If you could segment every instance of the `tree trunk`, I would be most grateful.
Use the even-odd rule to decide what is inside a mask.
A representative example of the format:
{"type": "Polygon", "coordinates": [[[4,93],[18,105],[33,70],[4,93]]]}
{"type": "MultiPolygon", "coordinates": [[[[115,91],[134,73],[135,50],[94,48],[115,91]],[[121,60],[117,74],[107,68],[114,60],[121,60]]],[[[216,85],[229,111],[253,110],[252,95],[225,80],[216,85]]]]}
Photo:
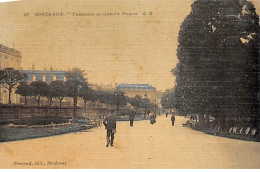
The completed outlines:
{"type": "Polygon", "coordinates": [[[119,114],[119,105],[117,105],[116,108],[117,113],[116,116],[117,114],[116,118],[118,118],[119,114]]]}
{"type": "Polygon", "coordinates": [[[203,114],[199,114],[199,121],[203,123],[205,122],[204,115],[203,114]]]}
{"type": "Polygon", "coordinates": [[[27,96],[24,96],[25,105],[27,105],[27,96]]]}
{"type": "Polygon", "coordinates": [[[224,130],[226,123],[226,116],[224,115],[218,115],[217,117],[218,121],[217,119],[218,125],[220,125],[222,130],[223,128],[224,130]]]}
{"type": "Polygon", "coordinates": [[[49,98],[49,106],[53,106],[52,105],[53,101],[52,103],[52,98],[49,98]]]}
{"type": "Polygon", "coordinates": [[[209,119],[209,114],[207,114],[206,117],[206,126],[209,127],[210,120],[209,119]]]}
{"type": "Polygon", "coordinates": [[[73,99],[73,117],[76,118],[77,116],[77,95],[75,95],[73,99]]]}
{"type": "Polygon", "coordinates": [[[11,96],[12,90],[11,89],[7,89],[9,90],[9,104],[11,104],[11,96]]]}
{"type": "Polygon", "coordinates": [[[40,96],[37,97],[39,98],[35,97],[35,99],[37,102],[38,106],[40,106],[40,96]]]}
{"type": "Polygon", "coordinates": [[[60,108],[62,105],[62,100],[64,99],[60,98],[59,100],[60,108]]]}

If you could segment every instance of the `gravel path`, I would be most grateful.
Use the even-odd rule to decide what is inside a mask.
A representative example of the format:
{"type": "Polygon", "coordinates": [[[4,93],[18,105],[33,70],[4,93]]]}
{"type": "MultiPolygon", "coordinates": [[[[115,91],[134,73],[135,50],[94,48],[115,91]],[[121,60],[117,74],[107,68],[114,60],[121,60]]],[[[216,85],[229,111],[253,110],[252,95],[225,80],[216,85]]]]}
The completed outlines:
{"type": "Polygon", "coordinates": [[[176,123],[174,127],[171,126],[170,117],[160,116],[154,125],[149,124],[149,121],[138,121],[134,122],[134,127],[129,127],[129,122],[117,122],[117,132],[115,136],[115,147],[105,147],[106,143],[105,137],[106,132],[103,126],[99,128],[94,128],[89,132],[73,133],[57,136],[28,140],[3,143],[0,143],[0,167],[3,168],[260,168],[260,143],[240,140],[231,139],[209,135],[181,126],[187,119],[176,116],[176,123]]]}

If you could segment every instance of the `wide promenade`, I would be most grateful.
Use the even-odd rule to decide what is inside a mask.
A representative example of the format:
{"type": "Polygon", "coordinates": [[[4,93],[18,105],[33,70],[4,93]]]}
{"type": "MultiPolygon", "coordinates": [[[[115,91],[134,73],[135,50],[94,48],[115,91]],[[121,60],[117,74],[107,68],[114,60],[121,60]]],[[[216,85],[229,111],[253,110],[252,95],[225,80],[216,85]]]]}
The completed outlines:
{"type": "Polygon", "coordinates": [[[106,143],[106,132],[103,126],[87,132],[64,134],[64,135],[48,137],[29,140],[0,143],[0,168],[260,168],[260,143],[226,138],[210,135],[181,126],[187,119],[177,116],[175,126],[171,126],[170,116],[159,116],[156,123],[152,125],[147,121],[138,121],[134,122],[134,127],[130,127],[128,122],[117,122],[117,132],[115,136],[115,140],[114,147],[105,147],[106,143]]]}

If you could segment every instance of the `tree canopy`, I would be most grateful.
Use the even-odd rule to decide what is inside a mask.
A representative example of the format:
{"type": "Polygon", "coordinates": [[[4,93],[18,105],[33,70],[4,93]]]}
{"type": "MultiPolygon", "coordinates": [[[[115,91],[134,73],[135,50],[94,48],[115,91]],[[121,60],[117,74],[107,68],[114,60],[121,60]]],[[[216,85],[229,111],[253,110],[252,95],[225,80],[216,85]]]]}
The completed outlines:
{"type": "Polygon", "coordinates": [[[16,70],[12,68],[7,68],[3,69],[0,73],[0,83],[3,87],[7,89],[9,93],[9,104],[11,104],[11,94],[14,87],[19,84],[20,80],[21,81],[27,76],[23,74],[18,70],[16,70]]]}
{"type": "Polygon", "coordinates": [[[176,101],[176,106],[179,112],[188,114],[195,113],[202,115],[212,115],[219,119],[225,120],[231,117],[243,118],[249,116],[256,116],[259,103],[257,96],[259,89],[258,73],[259,69],[259,35],[259,18],[252,3],[246,0],[197,0],[192,5],[192,11],[186,18],[181,26],[178,39],[179,43],[177,53],[179,62],[176,68],[173,72],[176,76],[176,82],[177,84],[175,93],[176,101]]]}

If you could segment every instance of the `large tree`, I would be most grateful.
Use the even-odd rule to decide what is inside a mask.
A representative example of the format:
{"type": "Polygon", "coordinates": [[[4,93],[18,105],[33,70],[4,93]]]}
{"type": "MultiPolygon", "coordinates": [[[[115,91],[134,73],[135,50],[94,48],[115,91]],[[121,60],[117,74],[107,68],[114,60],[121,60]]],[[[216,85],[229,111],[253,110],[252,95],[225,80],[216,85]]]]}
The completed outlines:
{"type": "Polygon", "coordinates": [[[0,82],[1,85],[8,90],[9,100],[9,104],[11,104],[11,94],[13,89],[18,85],[20,81],[26,77],[24,74],[23,74],[18,70],[12,69],[14,68],[6,68],[1,71],[0,82]]]}
{"type": "Polygon", "coordinates": [[[135,95],[135,97],[129,99],[129,102],[132,106],[136,108],[136,110],[138,110],[142,102],[142,99],[140,95],[135,95]]]}
{"type": "Polygon", "coordinates": [[[162,95],[161,102],[163,108],[166,109],[170,109],[170,110],[174,108],[175,104],[175,90],[171,89],[172,90],[166,90],[166,92],[162,95]]]}
{"type": "Polygon", "coordinates": [[[40,105],[41,97],[45,96],[47,95],[49,91],[49,87],[47,83],[42,81],[34,81],[29,85],[31,89],[31,93],[33,97],[34,95],[34,97],[37,102],[38,106],[40,105]]]}
{"type": "Polygon", "coordinates": [[[76,118],[77,112],[77,105],[79,93],[79,89],[87,85],[87,80],[86,82],[85,75],[86,75],[85,71],[78,68],[74,68],[69,72],[68,73],[66,77],[67,81],[67,83],[66,81],[68,88],[68,95],[69,97],[73,97],[73,104],[74,110],[73,114],[74,118],[76,118]]]}
{"type": "Polygon", "coordinates": [[[147,95],[147,94],[144,95],[144,99],[143,97],[140,105],[140,109],[141,108],[145,110],[144,115],[144,119],[146,116],[148,108],[150,110],[154,109],[153,108],[153,105],[147,95]]]}
{"type": "Polygon", "coordinates": [[[197,0],[192,5],[192,11],[186,18],[181,26],[178,39],[179,42],[177,54],[179,61],[175,71],[177,84],[175,93],[177,101],[176,106],[179,111],[187,114],[196,113],[200,115],[200,119],[204,120],[203,116],[207,114],[207,120],[209,120],[209,115],[213,115],[220,122],[225,126],[225,121],[235,118],[240,119],[251,117],[254,127],[257,123],[257,109],[259,109],[259,101],[257,97],[259,90],[258,76],[259,66],[256,66],[259,62],[259,18],[252,3],[246,0],[197,0]]]}
{"type": "Polygon", "coordinates": [[[19,94],[24,97],[24,104],[27,105],[29,99],[32,95],[32,89],[28,84],[27,82],[20,82],[20,83],[15,92],[17,94],[19,94]]]}
{"type": "Polygon", "coordinates": [[[96,102],[98,98],[97,99],[97,95],[96,91],[95,91],[92,89],[86,86],[85,86],[81,88],[79,92],[79,96],[82,97],[82,98],[84,102],[86,108],[86,103],[89,101],[94,103],[96,102]]]}
{"type": "Polygon", "coordinates": [[[113,106],[113,92],[107,91],[102,91],[98,90],[97,92],[96,90],[98,102],[102,104],[102,107],[104,103],[107,107],[109,106],[113,106]]]}
{"type": "Polygon", "coordinates": [[[59,101],[59,103],[60,107],[61,107],[63,99],[67,96],[68,90],[68,88],[66,82],[61,80],[58,80],[50,82],[49,86],[52,90],[52,94],[54,98],[55,96],[59,101]]]}
{"type": "Polygon", "coordinates": [[[120,106],[125,106],[127,103],[127,99],[124,92],[119,90],[115,90],[117,91],[114,91],[113,96],[113,105],[117,106],[116,107],[117,117],[119,114],[120,106]]]}

